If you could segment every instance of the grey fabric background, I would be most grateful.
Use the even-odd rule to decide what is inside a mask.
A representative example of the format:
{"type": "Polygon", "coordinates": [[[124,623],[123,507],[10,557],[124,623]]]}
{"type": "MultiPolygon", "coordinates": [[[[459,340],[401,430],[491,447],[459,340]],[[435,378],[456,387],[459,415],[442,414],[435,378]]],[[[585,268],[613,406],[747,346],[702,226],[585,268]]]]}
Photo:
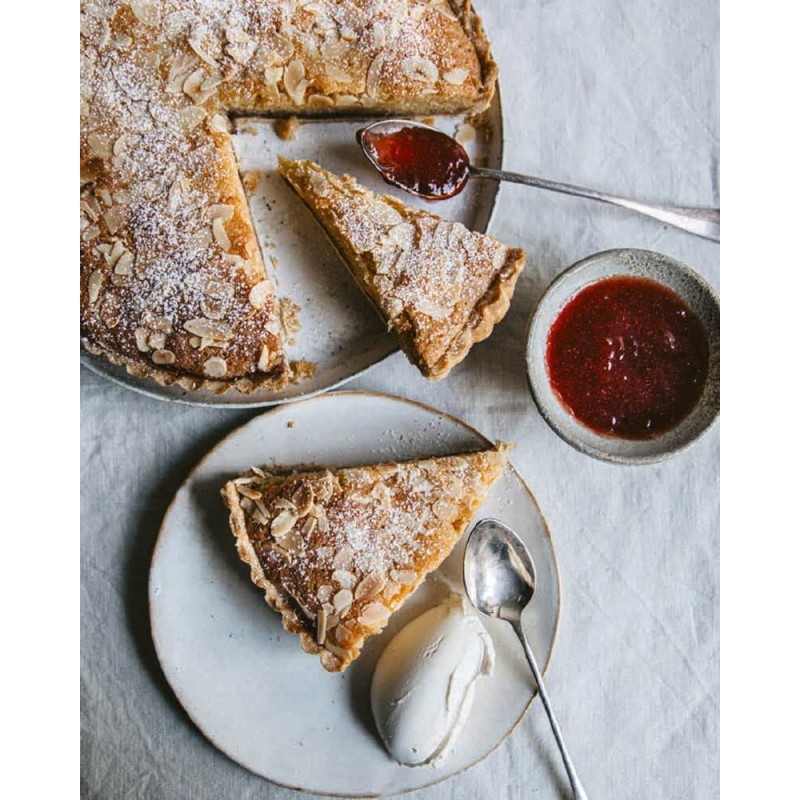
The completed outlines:
{"type": "MultiPolygon", "coordinates": [[[[601,204],[504,185],[491,232],[528,251],[528,262],[506,321],[444,383],[428,384],[398,354],[347,387],[388,391],[428,403],[463,418],[489,436],[518,443],[512,459],[538,497],[553,532],[562,575],[563,608],[548,684],[574,759],[592,798],[709,800],[718,796],[719,712],[719,426],[688,452],[661,465],[625,469],[592,461],[564,445],[541,420],[528,394],[524,370],[524,336],[530,309],[553,277],[579,258],[609,247],[632,246],[659,250],[686,262],[719,287],[719,247],[601,204]]],[[[286,800],[300,796],[247,773],[209,745],[177,704],[159,669],[150,637],[146,596],[149,561],[161,518],[171,497],[195,462],[222,436],[257,413],[167,405],[124,390],[85,371],[82,376],[81,726],[83,798],[272,798],[286,800]]],[[[719,205],[718,5],[710,0],[485,0],[479,4],[500,66],[506,125],[506,167],[638,196],[691,205],[719,205]]],[[[415,795],[426,800],[553,798],[565,795],[561,766],[541,708],[536,703],[523,723],[494,754],[466,774],[415,795]]]]}

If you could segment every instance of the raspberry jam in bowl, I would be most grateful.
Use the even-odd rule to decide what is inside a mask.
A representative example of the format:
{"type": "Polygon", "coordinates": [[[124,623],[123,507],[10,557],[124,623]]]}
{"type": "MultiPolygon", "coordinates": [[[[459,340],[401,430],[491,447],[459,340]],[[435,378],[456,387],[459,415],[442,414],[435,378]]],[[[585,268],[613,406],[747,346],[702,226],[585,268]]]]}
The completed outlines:
{"type": "Polygon", "coordinates": [[[541,300],[531,320],[527,351],[528,378],[537,407],[555,432],[578,450],[601,459],[618,463],[645,463],[658,461],[685,448],[711,427],[719,412],[719,301],[713,289],[690,268],[661,254],[640,250],[618,250],[602,252],[579,262],[556,279],[541,300]]]}

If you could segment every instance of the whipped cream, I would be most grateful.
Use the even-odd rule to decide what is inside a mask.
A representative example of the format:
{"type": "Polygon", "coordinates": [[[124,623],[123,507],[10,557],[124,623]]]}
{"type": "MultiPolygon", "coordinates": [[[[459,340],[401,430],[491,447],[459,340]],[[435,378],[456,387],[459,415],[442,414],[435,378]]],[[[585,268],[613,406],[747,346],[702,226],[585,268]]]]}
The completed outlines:
{"type": "Polygon", "coordinates": [[[400,763],[412,766],[441,763],[452,751],[471,709],[476,681],[482,676],[491,674],[494,661],[494,650],[491,638],[463,597],[452,595],[448,600],[424,613],[405,626],[386,647],[375,668],[371,688],[371,706],[379,732],[390,754],[400,763]]]}

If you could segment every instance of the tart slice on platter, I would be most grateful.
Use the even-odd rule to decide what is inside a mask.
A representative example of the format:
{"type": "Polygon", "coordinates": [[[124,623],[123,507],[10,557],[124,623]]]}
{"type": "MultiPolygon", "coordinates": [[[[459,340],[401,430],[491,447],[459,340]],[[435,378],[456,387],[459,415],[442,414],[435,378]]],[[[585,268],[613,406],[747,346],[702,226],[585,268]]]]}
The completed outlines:
{"type": "Polygon", "coordinates": [[[334,175],[313,162],[280,160],[280,172],[320,223],[358,285],[371,301],[388,326],[398,335],[403,351],[428,379],[439,380],[467,355],[473,344],[487,338],[508,309],[517,278],[524,265],[525,255],[521,249],[511,248],[488,235],[472,232],[460,223],[446,221],[431,213],[407,206],[389,195],[380,196],[358,184],[352,177],[334,175]]]}
{"type": "Polygon", "coordinates": [[[501,476],[508,457],[506,444],[482,451],[413,461],[293,474],[274,474],[254,468],[227,483],[222,490],[240,558],[251,566],[251,580],[264,591],[267,603],[282,615],[283,628],[299,635],[303,650],[319,655],[323,668],[333,672],[342,671],[358,656],[366,638],[382,630],[391,615],[431,572],[441,564],[464,532],[495,481],[501,476]]]}

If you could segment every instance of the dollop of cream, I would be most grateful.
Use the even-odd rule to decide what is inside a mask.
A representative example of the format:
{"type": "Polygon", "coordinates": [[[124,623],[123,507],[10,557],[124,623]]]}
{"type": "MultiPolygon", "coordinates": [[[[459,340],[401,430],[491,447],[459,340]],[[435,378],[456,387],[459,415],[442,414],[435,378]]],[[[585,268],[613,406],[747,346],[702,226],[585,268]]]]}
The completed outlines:
{"type": "Polygon", "coordinates": [[[388,751],[399,763],[412,766],[427,764],[438,765],[451,753],[472,707],[476,681],[483,676],[491,674],[494,661],[494,650],[491,638],[463,596],[452,595],[448,600],[424,613],[405,626],[392,640],[381,655],[374,671],[371,688],[371,706],[377,727],[388,751]]]}

